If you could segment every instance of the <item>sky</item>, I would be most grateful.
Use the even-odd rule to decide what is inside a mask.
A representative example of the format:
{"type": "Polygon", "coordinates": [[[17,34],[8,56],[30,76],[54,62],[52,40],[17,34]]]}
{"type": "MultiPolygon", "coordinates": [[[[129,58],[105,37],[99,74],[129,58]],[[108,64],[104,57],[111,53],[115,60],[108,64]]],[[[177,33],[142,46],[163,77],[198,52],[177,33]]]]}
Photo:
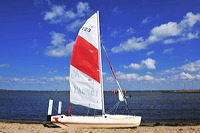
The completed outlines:
{"type": "MultiPolygon", "coordinates": [[[[200,48],[200,0],[111,0],[38,0],[0,0],[0,89],[15,90],[69,90],[69,70],[72,47],[79,30],[85,21],[99,9],[100,15],[100,24],[101,42],[105,47],[115,71],[122,89],[131,90],[181,90],[185,88],[189,90],[196,89],[200,89],[200,56],[199,52],[200,48]]],[[[104,86],[105,90],[112,90],[117,88],[105,56],[106,55],[102,55],[103,63],[103,70],[104,86]]]]}

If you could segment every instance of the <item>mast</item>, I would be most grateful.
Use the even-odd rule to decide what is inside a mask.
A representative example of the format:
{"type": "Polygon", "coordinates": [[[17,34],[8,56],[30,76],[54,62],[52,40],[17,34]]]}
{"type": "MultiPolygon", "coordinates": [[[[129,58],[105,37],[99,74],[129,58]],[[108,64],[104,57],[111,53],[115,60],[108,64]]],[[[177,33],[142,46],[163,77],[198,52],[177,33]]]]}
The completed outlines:
{"type": "Polygon", "coordinates": [[[99,11],[97,11],[97,21],[98,35],[98,40],[99,54],[99,59],[100,73],[100,77],[101,91],[102,106],[102,115],[106,114],[105,113],[104,100],[104,95],[103,82],[103,78],[102,74],[103,76],[102,71],[102,62],[101,53],[101,49],[100,34],[100,30],[99,15],[99,11]]]}

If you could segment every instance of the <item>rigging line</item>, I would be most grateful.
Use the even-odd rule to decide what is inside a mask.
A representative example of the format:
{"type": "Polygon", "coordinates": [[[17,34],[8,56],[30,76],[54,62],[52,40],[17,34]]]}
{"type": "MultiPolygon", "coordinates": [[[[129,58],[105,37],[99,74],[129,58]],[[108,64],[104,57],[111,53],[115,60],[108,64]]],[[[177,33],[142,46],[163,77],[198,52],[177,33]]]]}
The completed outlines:
{"type": "Polygon", "coordinates": [[[90,108],[88,108],[87,116],[88,116],[90,112],[90,108]]]}
{"type": "Polygon", "coordinates": [[[119,106],[120,102],[120,100],[116,107],[114,114],[116,114],[116,112],[119,106]]]}
{"type": "Polygon", "coordinates": [[[132,111],[128,106],[128,104],[124,110],[124,114],[127,110],[128,115],[130,113],[134,113],[132,111]]]}
{"type": "Polygon", "coordinates": [[[120,85],[116,76],[115,71],[114,73],[114,68],[113,68],[107,53],[105,48],[103,44],[102,47],[106,56],[108,62],[111,69],[111,70],[116,82],[120,92],[121,93],[126,104],[128,107],[128,104],[125,97],[123,93],[120,85]]]}
{"type": "Polygon", "coordinates": [[[95,108],[93,116],[97,115],[96,114],[96,110],[95,108]]]}
{"type": "Polygon", "coordinates": [[[108,62],[113,75],[115,79],[116,80],[117,80],[116,73],[115,75],[114,69],[115,68],[113,68],[107,53],[105,48],[102,44],[102,47],[106,56],[108,62]]]}
{"type": "Polygon", "coordinates": [[[110,109],[105,113],[109,113],[112,112],[116,107],[117,109],[120,103],[120,101],[119,101],[110,109]]]}
{"type": "Polygon", "coordinates": [[[53,108],[53,109],[57,111],[58,111],[54,105],[53,108]]]}

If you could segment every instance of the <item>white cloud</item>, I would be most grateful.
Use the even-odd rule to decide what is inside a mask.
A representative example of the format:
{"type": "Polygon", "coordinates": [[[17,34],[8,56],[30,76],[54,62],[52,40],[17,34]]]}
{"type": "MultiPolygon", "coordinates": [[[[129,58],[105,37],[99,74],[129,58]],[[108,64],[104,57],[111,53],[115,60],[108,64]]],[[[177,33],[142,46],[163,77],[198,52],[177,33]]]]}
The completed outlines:
{"type": "Polygon", "coordinates": [[[151,34],[146,41],[146,43],[151,44],[162,40],[168,37],[171,37],[180,35],[182,30],[179,28],[176,22],[168,22],[170,23],[160,25],[160,26],[155,27],[151,30],[151,34]]]}
{"type": "Polygon", "coordinates": [[[51,44],[53,44],[55,46],[61,45],[65,43],[66,42],[65,37],[65,35],[61,33],[51,32],[50,34],[52,39],[51,44]]]}
{"type": "Polygon", "coordinates": [[[127,41],[122,43],[118,46],[116,46],[111,49],[113,51],[111,52],[117,53],[125,51],[131,51],[135,50],[133,51],[138,51],[146,48],[146,44],[145,44],[143,39],[142,37],[138,38],[133,37],[127,40],[127,41]]]}
{"type": "Polygon", "coordinates": [[[49,46],[48,46],[45,52],[46,55],[49,56],[60,57],[65,56],[66,52],[65,50],[65,46],[63,45],[61,45],[57,47],[49,46]]]}
{"type": "Polygon", "coordinates": [[[126,30],[126,32],[130,35],[134,33],[135,32],[133,28],[131,27],[126,30]]]}
{"type": "Polygon", "coordinates": [[[163,54],[171,54],[173,52],[174,48],[170,48],[163,50],[163,54]]]}
{"type": "MultiPolygon", "coordinates": [[[[176,68],[175,67],[161,72],[155,73],[147,72],[146,74],[142,75],[135,73],[129,73],[117,72],[116,74],[119,80],[119,81],[123,87],[123,88],[128,89],[131,87],[131,88],[144,89],[150,88],[153,89],[158,89],[160,88],[169,90],[170,89],[181,89],[183,88],[183,84],[186,84],[188,90],[189,89],[198,89],[200,77],[200,60],[196,60],[198,61],[191,62],[176,68]]],[[[110,85],[111,83],[113,84],[114,82],[110,82],[110,81],[114,81],[112,77],[108,77],[105,79],[109,80],[109,84],[110,85]]],[[[135,64],[134,65],[130,65],[130,66],[134,66],[135,64]]],[[[141,64],[142,63],[138,64],[141,65],[141,64]]],[[[129,68],[129,66],[126,67],[129,68]]],[[[105,83],[108,84],[108,82],[105,83]]]]}
{"type": "Polygon", "coordinates": [[[173,68],[160,72],[160,75],[161,73],[162,77],[166,77],[168,80],[169,81],[176,81],[178,82],[184,80],[184,82],[190,81],[191,82],[195,82],[200,79],[200,60],[196,60],[198,61],[188,63],[179,67],[173,68]]]}
{"type": "Polygon", "coordinates": [[[90,13],[90,8],[89,3],[85,2],[79,2],[77,5],[77,12],[78,16],[85,16],[85,13],[86,15],[89,11],[90,13]]]}
{"type": "Polygon", "coordinates": [[[180,74],[180,79],[194,79],[196,77],[188,73],[183,72],[181,73],[180,74]]]}
{"type": "Polygon", "coordinates": [[[49,56],[57,57],[68,56],[71,54],[73,45],[74,42],[70,42],[70,43],[65,46],[66,45],[59,45],[56,47],[52,46],[48,46],[45,52],[46,55],[49,56]]]}
{"type": "Polygon", "coordinates": [[[153,77],[149,75],[141,76],[137,74],[133,73],[126,74],[121,72],[118,72],[116,73],[118,78],[120,79],[129,80],[139,80],[137,81],[146,80],[154,80],[154,77],[153,77]]]}
{"type": "Polygon", "coordinates": [[[67,8],[63,5],[59,6],[55,5],[53,7],[52,5],[51,11],[45,13],[44,20],[49,21],[51,22],[49,23],[59,23],[66,19],[65,17],[64,19],[65,13],[65,8],[67,8]]]}
{"type": "Polygon", "coordinates": [[[196,75],[196,77],[199,81],[200,78],[200,73],[196,75]]]}
{"type": "Polygon", "coordinates": [[[58,72],[58,70],[50,70],[49,69],[48,74],[54,74],[58,72]]]}
{"type": "Polygon", "coordinates": [[[126,68],[137,69],[141,69],[142,67],[142,65],[140,64],[135,63],[131,63],[131,64],[127,66],[125,65],[122,67],[126,68]]]}
{"type": "Polygon", "coordinates": [[[132,35],[135,31],[134,30],[132,27],[127,28],[129,29],[117,29],[113,30],[110,34],[110,36],[115,38],[118,37],[116,38],[120,38],[123,36],[121,34],[122,32],[128,36],[132,35]]]}
{"type": "Polygon", "coordinates": [[[145,54],[148,56],[149,56],[155,53],[155,51],[150,51],[145,54]]]}
{"type": "Polygon", "coordinates": [[[163,24],[159,26],[155,27],[151,30],[151,34],[154,36],[156,36],[156,37],[161,39],[164,38],[168,37],[169,36],[176,36],[180,34],[181,33],[181,29],[179,29],[177,23],[175,22],[168,22],[167,24],[163,24]]]}
{"type": "Polygon", "coordinates": [[[154,28],[151,30],[151,34],[148,40],[146,40],[150,42],[148,43],[153,43],[164,39],[168,37],[173,37],[175,36],[179,38],[173,39],[171,38],[164,40],[164,43],[167,44],[181,41],[188,40],[196,38],[198,38],[198,32],[194,33],[191,33],[192,28],[196,23],[200,21],[200,14],[196,14],[196,15],[191,12],[190,12],[188,13],[187,13],[183,20],[179,23],[173,22],[168,22],[167,24],[163,24],[154,28]],[[152,39],[153,38],[155,39],[152,39]]]}
{"type": "Polygon", "coordinates": [[[174,81],[183,80],[188,81],[192,81],[199,80],[200,79],[200,75],[198,74],[194,74],[183,72],[180,73],[175,75],[170,76],[172,77],[167,77],[174,81]]]}
{"type": "Polygon", "coordinates": [[[50,77],[34,78],[26,78],[12,77],[6,78],[8,77],[0,77],[0,82],[13,83],[13,82],[21,84],[43,84],[49,82],[63,82],[69,80],[69,77],[60,77],[56,76],[54,77],[50,77]]]}
{"type": "Polygon", "coordinates": [[[199,32],[194,33],[188,32],[190,33],[183,33],[181,37],[177,39],[166,39],[162,42],[165,44],[168,44],[175,43],[188,40],[194,39],[198,39],[199,38],[198,33],[199,32]]]}
{"type": "Polygon", "coordinates": [[[82,26],[85,21],[83,20],[78,19],[74,21],[66,26],[66,29],[69,31],[77,31],[77,29],[81,27],[81,24],[82,26]]]}
{"type": "Polygon", "coordinates": [[[196,33],[192,34],[194,33],[189,33],[188,32],[187,37],[190,41],[190,39],[200,38],[198,36],[198,32],[196,33]]]}
{"type": "Polygon", "coordinates": [[[156,61],[150,58],[149,58],[145,60],[140,61],[142,62],[140,63],[147,68],[150,69],[156,69],[156,66],[155,65],[156,61]]]}
{"type": "Polygon", "coordinates": [[[8,64],[0,64],[0,68],[6,67],[10,67],[10,65],[8,64]]]}
{"type": "Polygon", "coordinates": [[[189,72],[200,72],[200,60],[196,60],[198,61],[187,63],[189,64],[184,65],[180,67],[179,68],[179,69],[189,72]]]}
{"type": "Polygon", "coordinates": [[[174,22],[169,22],[165,24],[162,24],[151,29],[149,37],[146,38],[148,39],[143,39],[142,37],[138,38],[134,37],[129,38],[128,40],[122,43],[118,46],[116,46],[112,48],[112,52],[117,53],[125,51],[138,51],[144,49],[146,49],[148,45],[161,41],[163,42],[161,43],[168,44],[183,41],[199,38],[198,33],[197,31],[194,31],[194,29],[192,29],[195,24],[200,21],[200,14],[194,14],[191,12],[190,12],[186,14],[186,15],[180,23],[174,22]]]}
{"type": "Polygon", "coordinates": [[[170,68],[172,69],[165,70],[161,72],[161,76],[162,75],[173,73],[172,74],[179,72],[177,69],[178,68],[170,68]]]}
{"type": "Polygon", "coordinates": [[[114,38],[119,36],[120,34],[121,33],[117,30],[113,31],[112,31],[110,35],[112,36],[110,37],[114,37],[114,38]]]}
{"type": "Polygon", "coordinates": [[[69,77],[66,77],[57,76],[53,77],[49,77],[51,78],[47,77],[44,77],[40,78],[41,81],[50,82],[48,81],[53,82],[63,82],[69,80],[69,77]]]}
{"type": "Polygon", "coordinates": [[[84,17],[90,15],[91,10],[90,9],[89,3],[85,2],[79,2],[76,7],[76,12],[75,12],[71,9],[69,9],[67,10],[65,5],[54,5],[51,7],[51,11],[49,11],[45,12],[44,19],[45,20],[52,24],[55,24],[63,22],[70,22],[69,26],[67,26],[67,29],[69,29],[69,31],[74,31],[73,27],[74,28],[75,28],[81,25],[82,23],[84,21],[79,19],[84,19],[84,17]]]}
{"type": "Polygon", "coordinates": [[[66,40],[65,39],[65,35],[61,33],[51,32],[50,34],[52,39],[51,44],[53,45],[48,46],[45,51],[45,55],[50,56],[59,57],[66,56],[70,55],[72,50],[73,44],[75,42],[71,41],[70,43],[66,44],[65,45],[66,40]]]}
{"type": "Polygon", "coordinates": [[[146,69],[144,68],[149,69],[156,69],[156,65],[155,67],[156,61],[153,59],[149,58],[145,60],[143,60],[139,63],[141,64],[133,63],[131,63],[131,64],[127,66],[126,65],[122,66],[125,68],[129,68],[137,70],[142,69],[146,69]]]}
{"type": "Polygon", "coordinates": [[[12,77],[6,78],[8,77],[0,77],[0,82],[13,83],[15,82],[23,84],[38,83],[45,83],[37,79],[31,78],[24,78],[12,77]]]}
{"type": "Polygon", "coordinates": [[[198,33],[199,32],[194,33],[188,32],[190,33],[187,33],[183,36],[181,36],[183,37],[175,41],[179,42],[177,41],[183,41],[188,40],[195,39],[199,38],[198,33]]]}
{"type": "Polygon", "coordinates": [[[167,39],[162,42],[165,44],[169,44],[177,42],[176,40],[172,39],[167,39]]]}
{"type": "Polygon", "coordinates": [[[192,27],[199,21],[200,21],[200,15],[198,12],[196,15],[191,12],[189,12],[185,15],[187,16],[184,16],[184,19],[179,23],[179,27],[183,29],[187,28],[191,28],[192,27]]]}
{"type": "Polygon", "coordinates": [[[176,75],[176,73],[179,74],[177,73],[182,73],[182,72],[186,73],[190,73],[193,74],[198,73],[196,75],[200,73],[200,60],[196,60],[196,61],[188,63],[179,67],[175,67],[161,72],[162,75],[167,75],[165,74],[170,75],[168,74],[176,75]]]}
{"type": "Polygon", "coordinates": [[[154,80],[154,77],[153,77],[149,75],[144,75],[146,76],[141,76],[137,79],[140,80],[154,80]]]}
{"type": "Polygon", "coordinates": [[[146,17],[146,18],[142,20],[142,24],[146,24],[150,22],[150,17],[146,17]]]}

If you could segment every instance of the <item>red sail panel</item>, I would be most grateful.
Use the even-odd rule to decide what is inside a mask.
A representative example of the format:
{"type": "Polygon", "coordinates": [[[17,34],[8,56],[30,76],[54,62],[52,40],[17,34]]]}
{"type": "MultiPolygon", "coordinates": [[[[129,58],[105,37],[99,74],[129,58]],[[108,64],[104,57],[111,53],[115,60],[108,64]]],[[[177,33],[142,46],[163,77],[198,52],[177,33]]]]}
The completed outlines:
{"type": "Polygon", "coordinates": [[[71,65],[73,66],[87,75],[93,79],[100,83],[100,73],[99,68],[100,70],[99,63],[98,49],[96,48],[91,44],[83,38],[80,36],[78,36],[75,42],[73,50],[72,55],[71,65]]]}

